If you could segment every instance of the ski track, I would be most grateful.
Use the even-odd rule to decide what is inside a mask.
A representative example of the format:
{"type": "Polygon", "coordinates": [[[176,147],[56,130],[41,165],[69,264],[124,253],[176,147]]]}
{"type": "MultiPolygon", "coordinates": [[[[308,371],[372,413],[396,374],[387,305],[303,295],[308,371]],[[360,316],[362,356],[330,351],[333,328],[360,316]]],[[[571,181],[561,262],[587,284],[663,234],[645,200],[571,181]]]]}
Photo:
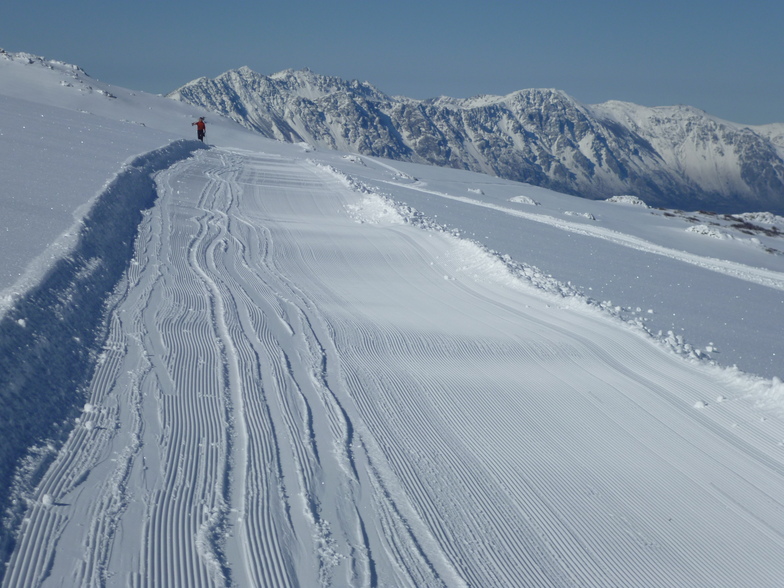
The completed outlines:
{"type": "Polygon", "coordinates": [[[40,500],[31,505],[2,586],[719,586],[778,586],[784,571],[783,424],[774,418],[763,419],[709,370],[666,353],[642,336],[589,312],[561,309],[552,296],[464,269],[454,237],[398,223],[356,223],[345,210],[365,198],[310,162],[213,148],[158,174],[159,203],[145,215],[128,275],[115,293],[108,334],[81,421],[38,487],[40,500]]]}

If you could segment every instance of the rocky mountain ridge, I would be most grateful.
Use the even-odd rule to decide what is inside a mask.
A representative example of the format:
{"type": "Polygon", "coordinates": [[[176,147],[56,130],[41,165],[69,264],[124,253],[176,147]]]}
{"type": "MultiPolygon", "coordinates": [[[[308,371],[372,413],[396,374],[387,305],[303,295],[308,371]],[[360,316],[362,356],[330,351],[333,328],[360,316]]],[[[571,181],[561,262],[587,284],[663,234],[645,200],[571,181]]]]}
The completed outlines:
{"type": "Polygon", "coordinates": [[[214,79],[201,78],[188,83],[168,96],[233,118],[245,126],[271,138],[387,158],[478,171],[597,200],[625,193],[640,197],[650,205],[694,210],[708,209],[726,213],[759,210],[784,213],[784,124],[749,127],[721,120],[690,106],[646,107],[615,101],[585,106],[562,91],[551,89],[520,90],[505,96],[479,96],[467,99],[442,97],[426,100],[387,95],[367,82],[347,81],[306,70],[287,70],[266,77],[245,67],[225,73],[214,79]]]}

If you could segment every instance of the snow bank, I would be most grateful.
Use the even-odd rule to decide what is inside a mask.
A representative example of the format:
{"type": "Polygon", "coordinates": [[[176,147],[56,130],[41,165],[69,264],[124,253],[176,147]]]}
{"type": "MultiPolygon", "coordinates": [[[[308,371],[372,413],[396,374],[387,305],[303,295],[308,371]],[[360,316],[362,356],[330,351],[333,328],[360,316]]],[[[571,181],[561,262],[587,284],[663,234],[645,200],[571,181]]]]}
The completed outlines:
{"type": "MultiPolygon", "coordinates": [[[[0,448],[0,504],[8,506],[11,482],[14,471],[25,454],[34,461],[45,461],[50,452],[34,451],[35,457],[27,450],[45,438],[61,439],[69,428],[68,420],[85,404],[81,392],[94,363],[94,352],[103,333],[104,308],[115,286],[122,276],[132,255],[134,241],[143,210],[152,206],[156,196],[152,174],[188,157],[197,149],[204,148],[200,142],[182,140],[136,158],[126,165],[108,185],[81,222],[81,228],[71,250],[53,264],[39,284],[14,300],[0,322],[0,430],[6,433],[0,448]]],[[[11,548],[10,530],[17,524],[22,504],[10,504],[0,535],[0,558],[11,548]]],[[[34,477],[35,467],[27,463],[26,472],[34,477]]],[[[18,477],[14,486],[26,483],[18,477]]]]}
{"type": "MultiPolygon", "coordinates": [[[[552,297],[552,304],[598,313],[625,326],[651,340],[664,349],[687,361],[700,364],[736,390],[738,396],[750,395],[757,399],[758,406],[783,415],[782,402],[784,391],[780,377],[770,379],[743,372],[734,367],[722,366],[715,361],[714,354],[718,351],[713,343],[700,348],[688,342],[683,335],[676,335],[673,330],[655,331],[647,321],[653,310],[620,306],[609,300],[601,300],[591,297],[570,282],[563,282],[535,266],[517,261],[470,238],[460,230],[443,224],[418,210],[354,176],[332,167],[312,162],[340,179],[346,186],[365,196],[359,202],[348,206],[349,212],[356,222],[372,224],[409,224],[425,230],[433,230],[455,238],[458,270],[469,273],[482,282],[493,281],[513,287],[533,287],[543,294],[552,297]]],[[[691,226],[687,231],[723,240],[736,240],[733,236],[706,225],[691,226]]],[[[647,207],[644,202],[631,195],[607,200],[611,202],[647,207]]],[[[778,221],[781,217],[762,217],[755,212],[748,215],[760,222],[778,221]]],[[[593,214],[564,211],[566,215],[584,217],[595,221],[593,214]]],[[[696,403],[695,408],[705,408],[708,403],[696,403]]]]}

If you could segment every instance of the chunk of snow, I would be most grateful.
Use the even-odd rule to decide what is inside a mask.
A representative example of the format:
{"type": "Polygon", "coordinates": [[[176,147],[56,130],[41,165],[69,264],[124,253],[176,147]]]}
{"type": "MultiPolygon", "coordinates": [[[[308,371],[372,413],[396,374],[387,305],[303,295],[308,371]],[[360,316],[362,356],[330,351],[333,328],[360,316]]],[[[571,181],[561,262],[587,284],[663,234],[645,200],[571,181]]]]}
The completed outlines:
{"type": "Polygon", "coordinates": [[[636,196],[628,195],[618,195],[612,197],[605,200],[605,202],[624,204],[639,206],[646,208],[648,208],[648,206],[643,200],[636,196]]]}
{"type": "Polygon", "coordinates": [[[509,201],[519,203],[536,206],[540,206],[540,203],[527,196],[522,195],[516,196],[511,198],[509,201]]]}
{"type": "Polygon", "coordinates": [[[342,157],[348,161],[362,165],[366,165],[363,159],[359,156],[351,154],[347,154],[342,157]]]}
{"type": "Polygon", "coordinates": [[[686,232],[694,233],[707,236],[713,238],[723,240],[732,239],[732,236],[717,229],[703,224],[700,224],[689,227],[686,232]]]}
{"type": "Polygon", "coordinates": [[[784,225],[784,217],[768,212],[753,212],[749,213],[743,213],[734,215],[748,222],[770,225],[784,225]]]}
{"type": "Polygon", "coordinates": [[[578,216],[586,218],[589,220],[596,220],[595,216],[593,214],[585,212],[581,213],[573,211],[565,211],[564,214],[570,216],[578,216]]]}

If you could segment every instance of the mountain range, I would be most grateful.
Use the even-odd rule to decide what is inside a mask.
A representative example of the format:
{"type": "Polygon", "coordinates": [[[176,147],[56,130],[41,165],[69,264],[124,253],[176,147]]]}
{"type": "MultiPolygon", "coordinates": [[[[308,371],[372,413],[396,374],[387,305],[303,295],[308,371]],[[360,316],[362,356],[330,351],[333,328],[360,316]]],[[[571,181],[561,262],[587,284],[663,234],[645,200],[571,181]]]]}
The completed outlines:
{"type": "Polygon", "coordinates": [[[477,171],[592,199],[604,199],[617,195],[635,195],[650,205],[692,210],[707,209],[719,212],[767,211],[784,213],[784,123],[752,127],[721,120],[691,106],[647,107],[616,100],[596,105],[584,105],[562,91],[551,89],[527,89],[504,96],[479,96],[467,99],[442,97],[425,100],[387,95],[368,83],[320,75],[309,70],[287,70],[266,77],[244,66],[211,79],[199,78],[170,93],[169,97],[226,115],[267,137],[398,160],[477,171]]]}

